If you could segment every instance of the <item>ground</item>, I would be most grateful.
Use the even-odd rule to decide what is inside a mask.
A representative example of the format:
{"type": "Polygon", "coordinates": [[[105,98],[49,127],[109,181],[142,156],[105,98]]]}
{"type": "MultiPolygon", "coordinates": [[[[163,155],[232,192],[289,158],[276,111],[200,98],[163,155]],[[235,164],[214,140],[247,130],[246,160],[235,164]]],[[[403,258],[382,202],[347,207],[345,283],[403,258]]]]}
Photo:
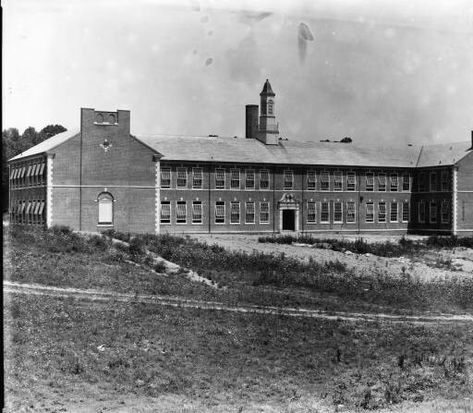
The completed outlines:
{"type": "MultiPolygon", "coordinates": [[[[99,252],[87,249],[71,235],[48,234],[47,242],[38,242],[39,235],[20,234],[12,239],[6,233],[4,298],[5,364],[7,412],[106,412],[316,412],[354,411],[441,412],[473,412],[473,344],[472,300],[446,301],[442,304],[456,315],[450,319],[439,313],[424,313],[420,306],[410,317],[397,311],[388,311],[389,318],[376,318],[379,307],[363,306],[363,296],[354,302],[347,296],[290,286],[281,290],[270,285],[249,285],[234,283],[226,290],[191,280],[179,272],[163,275],[150,270],[143,261],[117,260],[117,251],[106,246],[99,252]],[[276,298],[284,294],[290,304],[302,294],[317,297],[307,311],[299,306],[291,317],[280,304],[276,312],[266,311],[266,298],[259,305],[244,301],[240,291],[276,298]],[[346,300],[344,315],[325,307],[328,302],[346,300]],[[367,314],[352,313],[351,308],[370,310],[367,314]],[[72,240],[77,243],[72,249],[62,248],[72,240]],[[209,298],[221,308],[206,306],[209,298]],[[258,311],[233,311],[252,307],[258,311]]],[[[472,250],[463,248],[435,251],[402,260],[344,253],[308,247],[258,243],[256,237],[216,235],[199,238],[232,249],[250,251],[254,249],[318,262],[339,260],[360,273],[375,273],[373,267],[391,277],[399,277],[403,266],[426,285],[434,278],[449,280],[456,286],[458,278],[469,279],[472,250]],[[450,263],[459,257],[463,259],[461,270],[450,263]]]]}

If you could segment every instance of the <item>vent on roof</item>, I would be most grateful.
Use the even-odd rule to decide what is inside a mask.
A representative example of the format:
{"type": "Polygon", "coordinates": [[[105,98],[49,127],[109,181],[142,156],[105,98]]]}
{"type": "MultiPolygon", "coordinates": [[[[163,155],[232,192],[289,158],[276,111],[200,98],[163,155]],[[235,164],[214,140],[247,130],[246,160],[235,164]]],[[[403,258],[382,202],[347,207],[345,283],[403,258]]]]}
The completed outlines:
{"type": "Polygon", "coordinates": [[[219,137],[219,135],[213,134],[209,134],[208,137],[219,137]]]}

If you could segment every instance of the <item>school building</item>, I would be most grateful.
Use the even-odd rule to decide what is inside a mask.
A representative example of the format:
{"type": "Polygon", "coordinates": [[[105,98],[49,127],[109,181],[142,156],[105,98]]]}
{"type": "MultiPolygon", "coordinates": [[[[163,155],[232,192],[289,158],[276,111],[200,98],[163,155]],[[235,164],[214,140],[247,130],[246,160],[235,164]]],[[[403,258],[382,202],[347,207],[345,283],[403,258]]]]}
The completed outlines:
{"type": "Polygon", "coordinates": [[[246,105],[246,137],[133,136],[130,132],[130,112],[125,110],[111,112],[82,108],[80,114],[80,129],[56,135],[9,160],[10,216],[12,222],[29,225],[66,225],[76,230],[97,231],[108,229],[134,233],[279,233],[284,232],[307,233],[429,233],[473,235],[473,133],[470,141],[432,145],[397,145],[378,147],[345,140],[338,142],[303,142],[281,138],[275,113],[276,99],[270,84],[267,80],[260,94],[260,105],[246,105]]]}

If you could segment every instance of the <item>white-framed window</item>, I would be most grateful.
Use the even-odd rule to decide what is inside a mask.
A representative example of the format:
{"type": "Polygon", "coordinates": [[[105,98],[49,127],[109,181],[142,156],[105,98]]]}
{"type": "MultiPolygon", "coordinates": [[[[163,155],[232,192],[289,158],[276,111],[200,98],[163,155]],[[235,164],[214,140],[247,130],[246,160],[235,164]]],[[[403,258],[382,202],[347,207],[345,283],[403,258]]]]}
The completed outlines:
{"type": "Polygon", "coordinates": [[[310,170],[308,171],[307,172],[307,189],[310,190],[316,190],[316,173],[314,170],[310,170]]]}
{"type": "Polygon", "coordinates": [[[161,188],[170,188],[171,186],[171,168],[166,167],[162,167],[164,168],[161,168],[161,188]]]}
{"type": "Polygon", "coordinates": [[[267,224],[269,223],[270,211],[270,203],[265,201],[264,202],[260,202],[260,216],[259,221],[260,219],[260,224],[267,224]]]}
{"type": "Polygon", "coordinates": [[[449,191],[449,171],[447,170],[442,170],[441,173],[441,191],[445,192],[449,191]]]}
{"type": "Polygon", "coordinates": [[[177,201],[176,204],[176,224],[186,224],[187,222],[187,205],[186,201],[177,201]]]}
{"type": "Polygon", "coordinates": [[[99,194],[98,199],[98,225],[113,225],[113,196],[109,193],[103,193],[99,194]]]}
{"type": "Polygon", "coordinates": [[[385,223],[386,221],[386,203],[384,202],[379,202],[378,205],[378,222],[381,223],[385,223]]]}
{"type": "Polygon", "coordinates": [[[310,223],[316,223],[317,212],[316,209],[316,202],[313,202],[311,201],[307,203],[307,222],[310,223]]]}
{"type": "Polygon", "coordinates": [[[199,167],[194,167],[192,170],[192,187],[195,189],[202,189],[203,187],[203,168],[199,167]]]}
{"type": "Polygon", "coordinates": [[[334,186],[333,190],[336,191],[342,191],[343,189],[343,175],[341,171],[335,171],[334,174],[334,186]]]}
{"type": "Polygon", "coordinates": [[[402,222],[409,222],[410,218],[410,205],[408,201],[404,201],[402,204],[402,222]]]}
{"type": "Polygon", "coordinates": [[[225,187],[225,169],[221,168],[216,168],[215,171],[215,188],[218,189],[224,189],[225,187]]]}
{"type": "Polygon", "coordinates": [[[240,202],[236,201],[232,201],[230,204],[231,209],[230,214],[230,223],[233,224],[239,224],[240,222],[240,202]]]}
{"type": "Polygon", "coordinates": [[[180,188],[186,188],[187,186],[187,168],[183,167],[178,167],[177,170],[177,187],[180,188]]]}
{"type": "Polygon", "coordinates": [[[398,222],[398,203],[396,202],[391,202],[390,205],[390,222],[398,222]]]}
{"type": "Polygon", "coordinates": [[[293,188],[293,171],[291,170],[284,170],[283,175],[283,189],[286,190],[292,190],[293,188]]]}
{"type": "Polygon", "coordinates": [[[161,201],[160,218],[160,222],[164,224],[170,224],[171,222],[171,205],[170,201],[161,201]]]}
{"type": "Polygon", "coordinates": [[[330,175],[328,171],[322,171],[320,175],[321,185],[320,189],[323,191],[329,191],[330,189],[330,175]]]}
{"type": "Polygon", "coordinates": [[[418,202],[418,222],[421,223],[425,223],[425,202],[424,200],[420,200],[422,201],[418,202]]]}
{"type": "Polygon", "coordinates": [[[334,223],[342,223],[343,221],[343,204],[344,203],[336,201],[338,202],[334,202],[334,223]]]}
{"type": "Polygon", "coordinates": [[[437,173],[436,171],[432,171],[430,174],[430,191],[433,192],[437,191],[437,173]]]}
{"type": "Polygon", "coordinates": [[[261,170],[260,171],[260,189],[269,189],[269,178],[270,180],[269,170],[263,169],[261,170]]]}
{"type": "Polygon", "coordinates": [[[409,174],[403,174],[402,179],[402,190],[405,191],[409,191],[410,189],[410,178],[409,174]]]}
{"type": "Polygon", "coordinates": [[[252,169],[247,169],[245,172],[245,188],[248,189],[255,189],[255,171],[252,169]]]}
{"type": "Polygon", "coordinates": [[[433,200],[431,202],[430,200],[429,211],[429,222],[432,223],[437,223],[437,202],[433,200]]]}
{"type": "Polygon", "coordinates": [[[374,191],[374,173],[370,172],[367,172],[366,175],[366,191],[374,191]]]}
{"type": "Polygon", "coordinates": [[[329,202],[328,202],[324,201],[326,202],[321,202],[321,217],[320,222],[323,223],[329,223],[330,219],[330,206],[329,202]]]}
{"type": "Polygon", "coordinates": [[[195,224],[202,224],[203,220],[202,203],[201,201],[193,201],[192,204],[192,223],[195,224]]]}
{"type": "Polygon", "coordinates": [[[390,176],[390,191],[393,192],[397,192],[398,190],[398,174],[396,173],[391,173],[390,176]]]}
{"type": "Polygon", "coordinates": [[[356,205],[354,201],[348,201],[346,204],[346,222],[349,223],[355,223],[356,221],[356,205]]]}
{"type": "Polygon", "coordinates": [[[268,115],[273,115],[273,109],[274,101],[271,99],[269,99],[268,102],[268,115]]]}
{"type": "Polygon", "coordinates": [[[385,192],[386,190],[386,174],[384,173],[380,173],[378,176],[378,191],[385,192]]]}
{"type": "Polygon", "coordinates": [[[224,224],[225,222],[225,202],[223,201],[216,201],[215,206],[215,223],[218,224],[224,224]]]}
{"type": "Polygon", "coordinates": [[[365,222],[368,223],[373,223],[374,221],[374,203],[372,202],[367,202],[366,205],[366,211],[365,222]]]}
{"type": "Polygon", "coordinates": [[[232,189],[240,189],[240,170],[238,169],[231,169],[231,173],[230,186],[232,189]]]}
{"type": "Polygon", "coordinates": [[[251,201],[249,201],[245,203],[245,223],[248,224],[254,224],[255,222],[255,203],[251,201]]]}
{"type": "Polygon", "coordinates": [[[356,176],[355,172],[347,172],[347,177],[346,190],[349,191],[355,191],[356,189],[356,176]]]}
{"type": "Polygon", "coordinates": [[[443,200],[441,204],[441,220],[442,224],[449,224],[450,222],[450,205],[448,200],[443,200]]]}

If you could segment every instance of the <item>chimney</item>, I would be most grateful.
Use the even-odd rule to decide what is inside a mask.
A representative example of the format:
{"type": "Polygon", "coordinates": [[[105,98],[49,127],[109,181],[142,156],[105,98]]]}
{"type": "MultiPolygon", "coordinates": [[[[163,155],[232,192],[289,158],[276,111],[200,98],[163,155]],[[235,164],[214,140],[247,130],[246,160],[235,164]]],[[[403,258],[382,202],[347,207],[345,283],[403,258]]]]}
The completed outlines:
{"type": "Polygon", "coordinates": [[[258,110],[258,105],[246,105],[246,139],[256,139],[258,131],[258,117],[259,119],[258,110]]]}
{"type": "Polygon", "coordinates": [[[473,150],[473,129],[471,132],[471,145],[470,150],[473,150]]]}

